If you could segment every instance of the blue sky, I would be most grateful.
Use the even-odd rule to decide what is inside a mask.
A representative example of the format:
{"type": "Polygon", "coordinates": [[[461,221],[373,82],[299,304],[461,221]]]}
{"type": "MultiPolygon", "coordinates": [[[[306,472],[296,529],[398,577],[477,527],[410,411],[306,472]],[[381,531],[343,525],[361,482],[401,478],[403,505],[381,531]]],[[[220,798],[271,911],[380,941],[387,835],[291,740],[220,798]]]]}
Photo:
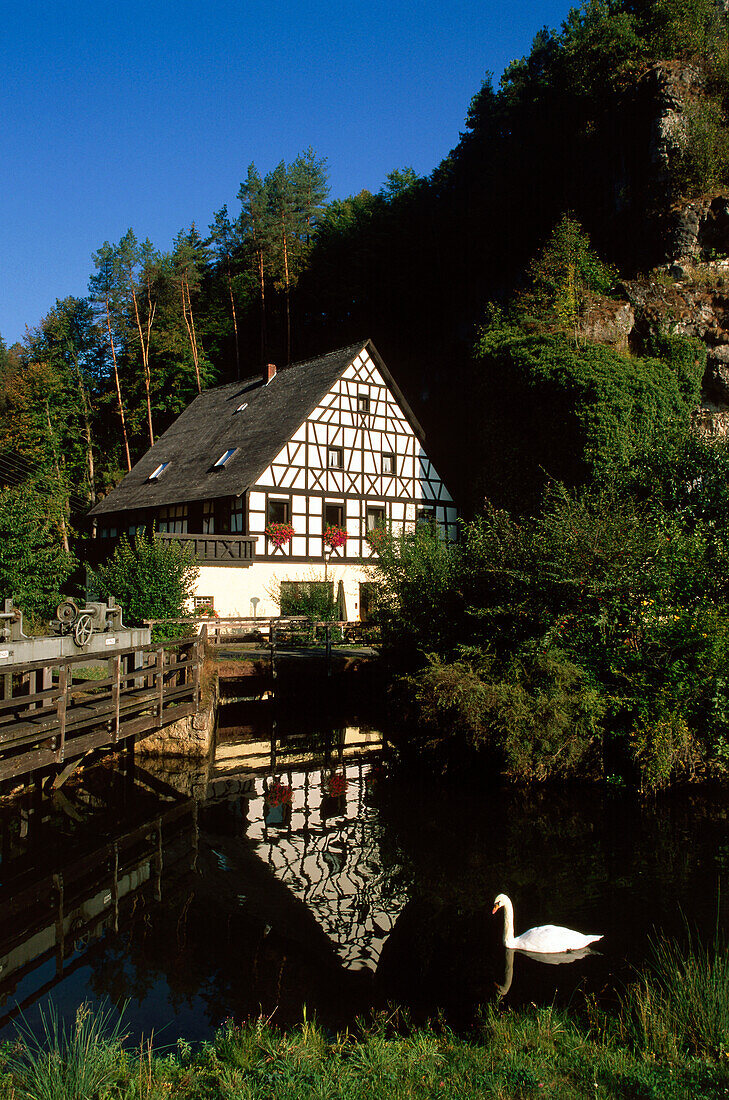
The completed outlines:
{"type": "Polygon", "coordinates": [[[86,293],[92,253],[107,239],[115,243],[130,226],[165,251],[178,230],[194,221],[202,233],[223,203],[235,214],[237,189],[252,160],[263,174],[309,146],[328,159],[332,198],[380,188],[388,171],[408,165],[427,175],[457,142],[470,99],[489,70],[499,76],[508,61],[525,53],[541,25],[559,26],[570,5],[546,0],[413,2],[373,0],[336,4],[328,0],[195,0],[128,0],[124,3],[32,0],[3,8],[4,82],[0,112],[0,333],[9,345],[40,320],[58,298],[86,293]]]}

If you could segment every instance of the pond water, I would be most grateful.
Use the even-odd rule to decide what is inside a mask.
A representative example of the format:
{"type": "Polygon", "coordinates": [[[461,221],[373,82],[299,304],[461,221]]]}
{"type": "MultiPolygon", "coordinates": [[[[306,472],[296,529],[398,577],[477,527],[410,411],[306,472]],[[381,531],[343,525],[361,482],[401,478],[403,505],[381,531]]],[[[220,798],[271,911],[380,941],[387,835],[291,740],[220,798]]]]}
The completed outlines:
{"type": "Polygon", "coordinates": [[[133,1039],[153,1032],[160,1043],[208,1038],[223,1020],[266,1013],[283,1026],[300,1020],[304,1005],[332,1030],[391,1004],[405,1005],[418,1022],[441,1013],[456,1029],[470,1027],[480,1006],[501,996],[504,1003],[582,1003],[582,991],[610,1000],[646,958],[655,934],[683,935],[687,921],[706,938],[727,925],[729,848],[727,794],[715,789],[679,791],[645,803],[624,792],[579,788],[526,792],[411,777],[389,766],[380,734],[355,717],[321,727],[267,703],[231,703],[222,709],[216,759],[206,765],[158,759],[89,768],[52,801],[31,795],[0,812],[0,1039],[12,1036],[20,1012],[32,1023],[50,999],[69,1018],[81,1001],[127,1003],[126,1022],[133,1039]],[[501,943],[502,915],[491,916],[493,897],[503,891],[514,900],[517,932],[543,922],[604,934],[598,953],[561,966],[517,954],[508,960],[501,943]]]}

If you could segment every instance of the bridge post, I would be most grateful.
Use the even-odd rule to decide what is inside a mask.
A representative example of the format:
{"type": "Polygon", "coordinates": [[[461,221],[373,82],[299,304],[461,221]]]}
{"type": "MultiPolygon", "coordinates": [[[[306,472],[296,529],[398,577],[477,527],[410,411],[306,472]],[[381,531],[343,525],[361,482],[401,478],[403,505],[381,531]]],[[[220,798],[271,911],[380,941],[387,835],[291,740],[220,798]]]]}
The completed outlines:
{"type": "Polygon", "coordinates": [[[57,754],[57,759],[59,763],[63,763],[65,758],[65,739],[66,713],[68,697],[69,671],[69,665],[63,665],[59,668],[58,689],[59,693],[57,704],[58,737],[57,754]]]}
{"type": "Polygon", "coordinates": [[[121,658],[117,654],[112,660],[113,673],[112,694],[112,705],[114,713],[113,721],[114,725],[113,732],[113,742],[116,743],[119,735],[120,715],[120,684],[121,658]]]}
{"type": "Polygon", "coordinates": [[[164,699],[164,675],[165,653],[164,648],[160,647],[157,651],[156,673],[157,693],[157,705],[158,709],[157,720],[158,728],[162,727],[164,699]]]}

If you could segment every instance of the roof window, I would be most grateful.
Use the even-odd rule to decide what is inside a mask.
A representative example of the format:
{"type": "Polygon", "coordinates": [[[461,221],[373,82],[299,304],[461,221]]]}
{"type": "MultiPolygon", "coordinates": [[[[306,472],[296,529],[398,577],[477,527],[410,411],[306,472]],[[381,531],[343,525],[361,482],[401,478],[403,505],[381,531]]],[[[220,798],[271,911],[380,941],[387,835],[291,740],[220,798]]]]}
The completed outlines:
{"type": "Polygon", "coordinates": [[[214,464],[214,468],[221,468],[227,465],[227,464],[236,452],[238,448],[231,448],[226,450],[214,464]]]}
{"type": "Polygon", "coordinates": [[[158,465],[154,471],[149,475],[148,480],[150,481],[158,479],[170,464],[170,461],[165,461],[158,465]]]}
{"type": "Polygon", "coordinates": [[[248,406],[248,402],[244,402],[238,406],[236,410],[236,412],[241,412],[245,410],[248,406]]]}

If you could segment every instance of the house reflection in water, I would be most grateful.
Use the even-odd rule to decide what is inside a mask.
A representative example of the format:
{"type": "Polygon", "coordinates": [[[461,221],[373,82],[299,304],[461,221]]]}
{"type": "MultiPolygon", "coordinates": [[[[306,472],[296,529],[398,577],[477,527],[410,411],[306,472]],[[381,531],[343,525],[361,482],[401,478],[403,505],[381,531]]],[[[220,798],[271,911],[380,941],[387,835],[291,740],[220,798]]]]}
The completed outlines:
{"type": "Polygon", "coordinates": [[[382,736],[376,731],[354,726],[335,730],[316,764],[294,739],[254,741],[219,747],[211,786],[218,799],[229,796],[244,783],[247,801],[245,833],[257,856],[271,869],[276,877],[309,910],[334,947],[345,969],[375,972],[385,942],[407,900],[406,894],[394,887],[392,871],[383,866],[376,815],[368,805],[367,794],[378,773],[372,759],[382,751],[382,736]]]}

